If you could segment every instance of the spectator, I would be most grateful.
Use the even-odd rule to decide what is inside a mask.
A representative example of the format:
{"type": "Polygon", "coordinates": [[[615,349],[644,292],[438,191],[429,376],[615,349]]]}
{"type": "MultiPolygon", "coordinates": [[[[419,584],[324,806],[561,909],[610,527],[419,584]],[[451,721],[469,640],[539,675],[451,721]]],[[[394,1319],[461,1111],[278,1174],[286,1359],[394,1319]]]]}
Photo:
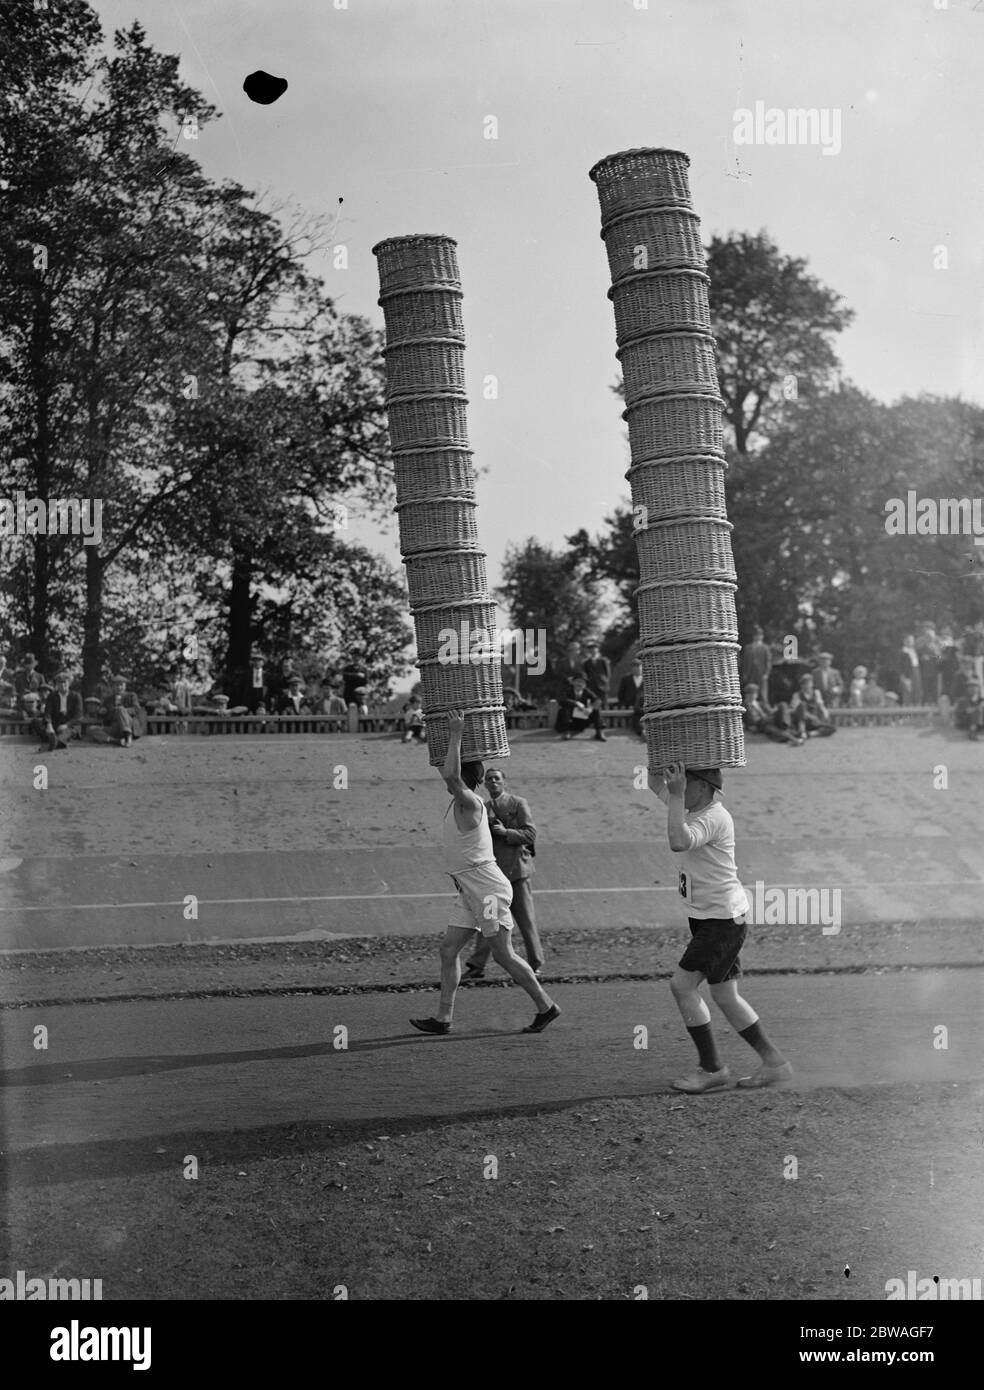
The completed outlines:
{"type": "Polygon", "coordinates": [[[31,653],[26,653],[22,659],[21,665],[15,672],[13,678],[15,689],[18,696],[22,696],[29,691],[40,694],[44,681],[42,673],[38,666],[36,657],[31,653]]]}
{"type": "Polygon", "coordinates": [[[984,731],[984,699],[980,685],[973,676],[968,683],[967,691],[958,704],[955,720],[957,727],[967,729],[970,740],[978,741],[984,731]]]}
{"type": "Polygon", "coordinates": [[[645,704],[642,663],[640,657],[634,657],[630,671],[620,680],[617,697],[617,704],[620,709],[632,709],[632,728],[639,737],[643,737],[641,722],[645,704]]]}
{"type": "MultiPolygon", "coordinates": [[[[531,882],[534,871],[535,842],[537,833],[529,804],[525,799],[505,791],[505,775],[497,768],[489,768],[485,775],[485,789],[489,796],[487,811],[495,862],[513,885],[511,913],[522,934],[527,961],[536,976],[540,974],[544,961],[543,951],[536,925],[531,882]]],[[[491,952],[491,939],[479,934],[475,949],[466,961],[463,980],[483,977],[491,952]]]]}
{"type": "Polygon", "coordinates": [[[746,730],[751,733],[759,733],[773,741],[781,742],[793,746],[801,746],[806,742],[805,735],[794,733],[790,725],[789,705],[782,701],[768,711],[761,701],[758,686],[753,682],[748,682],[743,689],[744,710],[743,721],[746,730]]]}
{"type": "Polygon", "coordinates": [[[145,730],[145,719],[144,712],[135,694],[127,690],[124,676],[115,676],[113,680],[113,693],[105,702],[103,708],[103,725],[109,740],[118,742],[121,747],[129,747],[132,741],[140,738],[145,730]]]}
{"type": "Polygon", "coordinates": [[[364,717],[368,715],[367,687],[368,677],[365,666],[351,659],[342,669],[341,673],[343,681],[343,698],[347,707],[353,704],[357,706],[360,714],[364,717]]]}
{"type": "Polygon", "coordinates": [[[904,637],[899,658],[899,691],[903,705],[922,705],[923,695],[919,655],[912,634],[904,637]]]}
{"type": "Polygon", "coordinates": [[[8,667],[5,655],[0,655],[0,714],[14,715],[17,706],[16,697],[17,693],[14,678],[15,673],[8,667]]]}
{"type": "Polygon", "coordinates": [[[607,657],[602,655],[598,643],[592,642],[589,646],[589,655],[583,664],[583,672],[588,690],[600,703],[602,708],[606,708],[608,703],[611,675],[611,664],[607,657]]]}
{"type": "Polygon", "coordinates": [[[564,683],[568,692],[571,683],[575,678],[587,679],[582,658],[580,644],[576,641],[571,641],[567,645],[564,657],[559,660],[554,670],[554,676],[564,683]]]}
{"type": "Polygon", "coordinates": [[[27,689],[19,698],[19,711],[21,719],[25,723],[27,731],[41,740],[45,740],[45,726],[42,709],[41,697],[37,690],[27,689]]]}
{"type": "Polygon", "coordinates": [[[340,676],[328,675],[323,684],[322,698],[319,712],[326,715],[339,716],[339,722],[342,723],[347,715],[347,706],[341,694],[342,681],[340,676]]]}
{"type": "Polygon", "coordinates": [[[974,676],[980,686],[984,689],[984,623],[980,622],[974,626],[969,626],[965,629],[962,642],[962,653],[971,659],[974,676]]]}
{"type": "Polygon", "coordinates": [[[589,726],[593,728],[595,741],[608,741],[601,725],[600,710],[597,700],[593,700],[583,677],[575,677],[570,684],[570,693],[560,704],[558,713],[557,728],[563,740],[568,741],[589,726]]]}
{"type": "Polygon", "coordinates": [[[838,669],[832,666],[832,654],[824,651],[817,654],[817,666],[813,673],[814,685],[828,709],[841,704],[844,688],[844,682],[838,669]]]}
{"type": "Polygon", "coordinates": [[[920,626],[916,647],[919,663],[922,698],[927,704],[935,704],[939,697],[938,668],[941,645],[933,623],[924,621],[920,626]]]}
{"type": "Polygon", "coordinates": [[[937,670],[940,695],[949,701],[953,699],[952,687],[954,678],[959,668],[960,651],[950,627],[946,626],[940,631],[940,645],[937,670]]]}
{"type": "Polygon", "coordinates": [[[886,690],[879,684],[876,672],[866,682],[862,694],[862,705],[866,708],[880,708],[885,706],[888,702],[886,690]]]}
{"type": "Polygon", "coordinates": [[[753,683],[757,686],[763,707],[768,710],[769,677],[773,662],[772,652],[764,640],[765,634],[761,625],[753,628],[753,640],[741,649],[740,671],[742,686],[753,683]]]}
{"type": "Polygon", "coordinates": [[[790,706],[790,724],[796,734],[808,737],[826,737],[835,734],[835,728],[830,720],[824,701],[814,687],[812,676],[807,674],[800,677],[798,690],[794,696],[790,706]]]}
{"type": "Polygon", "coordinates": [[[853,669],[849,693],[848,703],[851,708],[861,708],[864,704],[864,692],[866,688],[868,672],[865,667],[859,665],[853,669]]]}
{"type": "Polygon", "coordinates": [[[70,678],[68,672],[60,671],[55,675],[54,688],[48,696],[44,708],[44,733],[47,739],[48,750],[66,749],[69,740],[81,738],[81,725],[84,713],[81,695],[77,692],[70,690],[70,678]]]}
{"type": "Polygon", "coordinates": [[[402,707],[404,730],[401,742],[406,743],[415,739],[420,742],[426,742],[426,732],[423,712],[419,696],[412,694],[402,707]]]}
{"type": "Polygon", "coordinates": [[[299,673],[293,673],[288,678],[286,692],[281,698],[277,713],[284,715],[299,715],[305,713],[313,713],[305,692],[303,678],[299,673]]]}

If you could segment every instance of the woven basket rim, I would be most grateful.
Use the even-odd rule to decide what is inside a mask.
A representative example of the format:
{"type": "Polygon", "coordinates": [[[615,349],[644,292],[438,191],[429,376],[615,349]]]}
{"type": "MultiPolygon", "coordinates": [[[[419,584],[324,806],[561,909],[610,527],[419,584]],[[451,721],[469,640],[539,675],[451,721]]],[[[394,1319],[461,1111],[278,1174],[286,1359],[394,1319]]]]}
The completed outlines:
{"type": "Polygon", "coordinates": [[[485,557],[487,553],[473,547],[461,545],[463,546],[445,547],[440,550],[431,552],[425,557],[408,557],[408,559],[423,558],[431,559],[446,555],[467,554],[473,556],[477,555],[485,557]]]}
{"type": "Polygon", "coordinates": [[[642,343],[660,339],[679,338],[700,339],[716,347],[716,340],[713,334],[707,331],[694,329],[672,329],[653,332],[624,344],[619,347],[615,356],[620,360],[625,349],[629,347],[637,347],[642,343]]]}
{"type": "Polygon", "coordinates": [[[670,710],[645,713],[641,716],[641,722],[653,722],[659,719],[664,719],[693,714],[720,713],[745,713],[745,706],[741,704],[723,703],[712,705],[684,706],[675,708],[670,710]]]}
{"type": "Polygon", "coordinates": [[[623,476],[628,480],[644,469],[658,469],[670,464],[689,464],[701,462],[716,465],[723,471],[727,471],[729,467],[728,460],[723,455],[709,453],[702,451],[694,453],[671,455],[654,458],[648,458],[632,464],[623,476]]]}
{"type": "Polygon", "coordinates": [[[479,667],[500,668],[504,665],[501,653],[489,655],[482,654],[473,658],[461,659],[454,661],[443,660],[438,657],[426,657],[418,658],[413,664],[419,669],[426,667],[440,667],[446,669],[458,669],[462,671],[479,667]]]}
{"type": "Polygon", "coordinates": [[[381,248],[395,246],[425,243],[440,243],[455,247],[459,244],[455,239],[445,234],[419,233],[415,234],[408,234],[396,237],[386,238],[378,242],[371,248],[373,254],[377,256],[381,248]]]}
{"type": "Polygon", "coordinates": [[[462,494],[450,494],[430,495],[426,497],[408,499],[397,503],[393,510],[398,512],[411,507],[429,505],[440,502],[456,502],[472,506],[477,506],[477,498],[473,492],[462,494]]]}
{"type": "Polygon", "coordinates": [[[691,578],[693,579],[647,580],[640,584],[634,591],[636,595],[644,591],[682,587],[690,585],[697,585],[730,589],[734,593],[737,589],[736,581],[691,578]]]}
{"type": "Polygon", "coordinates": [[[452,346],[464,349],[464,340],[460,337],[437,336],[431,337],[406,339],[386,346],[382,349],[383,357],[391,352],[404,349],[413,346],[419,346],[423,347],[436,345],[447,346],[452,346]]]}
{"type": "Polygon", "coordinates": [[[491,597],[487,599],[463,599],[449,600],[417,607],[414,611],[414,616],[433,612],[444,611],[460,608],[471,608],[482,606],[496,607],[495,601],[491,597]]]}
{"type": "MultiPolygon", "coordinates": [[[[630,287],[642,282],[661,278],[687,276],[697,278],[710,285],[710,277],[706,272],[690,267],[676,267],[663,270],[651,270],[635,273],[620,279],[611,286],[607,292],[607,297],[613,299],[616,291],[630,287]]],[[[650,336],[660,336],[658,330],[650,336]]],[[[663,330],[667,331],[679,331],[677,330],[663,330]]]]}
{"type": "Polygon", "coordinates": [[[460,299],[464,297],[460,281],[436,282],[420,282],[422,283],[387,290],[381,294],[377,301],[379,305],[384,307],[391,300],[402,298],[414,294],[447,294],[460,299]]]}
{"type": "Polygon", "coordinates": [[[684,650],[692,650],[699,647],[717,647],[730,649],[736,652],[740,651],[741,643],[728,641],[721,639],[699,639],[692,642],[678,642],[663,644],[653,644],[638,647],[636,652],[637,656],[684,650]]]}
{"type": "Polygon", "coordinates": [[[653,213],[682,215],[692,219],[700,227],[700,216],[690,205],[661,203],[651,204],[645,203],[638,206],[625,209],[604,219],[601,226],[600,236],[605,239],[611,230],[623,222],[653,213]]]}
{"type": "Polygon", "coordinates": [[[597,182],[596,174],[605,166],[611,164],[616,161],[642,155],[670,155],[682,158],[688,167],[691,163],[690,158],[685,152],[667,147],[636,147],[614,153],[598,160],[591,168],[588,175],[592,181],[597,182]]]}
{"type": "Polygon", "coordinates": [[[386,397],[386,407],[394,405],[405,405],[418,402],[427,403],[445,399],[461,403],[468,404],[468,398],[462,390],[446,389],[442,385],[432,392],[410,392],[402,391],[395,395],[386,397]]]}
{"type": "Polygon", "coordinates": [[[698,522],[702,522],[725,527],[732,532],[734,528],[733,523],[723,518],[701,514],[684,517],[676,517],[655,521],[644,527],[639,527],[634,531],[634,535],[671,526],[678,526],[691,525],[698,522]]]}
{"type": "MultiPolygon", "coordinates": [[[[503,703],[495,704],[469,705],[461,711],[465,714],[485,714],[506,713],[506,708],[503,703]]],[[[449,705],[445,707],[436,707],[429,710],[425,709],[425,713],[428,717],[441,718],[447,718],[450,712],[460,708],[461,706],[449,705]]]]}
{"type": "Polygon", "coordinates": [[[469,445],[450,444],[439,449],[415,448],[393,451],[392,456],[395,462],[403,458],[414,458],[421,454],[428,453],[455,453],[465,455],[469,458],[474,457],[474,452],[469,445]]]}
{"type": "Polygon", "coordinates": [[[654,393],[638,398],[622,412],[621,418],[627,421],[633,413],[647,406],[658,403],[664,405],[670,402],[688,400],[697,400],[705,403],[710,401],[723,408],[727,402],[718,393],[694,391],[674,390],[660,393],[654,393]]]}

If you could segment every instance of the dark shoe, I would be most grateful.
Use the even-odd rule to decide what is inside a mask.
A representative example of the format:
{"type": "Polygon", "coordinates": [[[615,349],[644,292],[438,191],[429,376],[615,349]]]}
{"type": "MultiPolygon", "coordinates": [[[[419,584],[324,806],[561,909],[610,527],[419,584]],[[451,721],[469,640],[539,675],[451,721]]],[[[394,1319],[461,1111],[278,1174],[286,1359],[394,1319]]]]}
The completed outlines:
{"type": "Polygon", "coordinates": [[[554,1005],[544,1012],[538,1012],[533,1022],[522,1030],[525,1033],[540,1033],[553,1021],[560,1016],[561,1011],[558,1006],[554,1005]]]}
{"type": "Polygon", "coordinates": [[[47,747],[49,752],[55,751],[58,742],[56,734],[53,732],[47,736],[47,747]]]}
{"type": "Polygon", "coordinates": [[[485,972],[484,968],[478,968],[472,965],[467,965],[462,973],[461,978],[462,982],[480,979],[484,978],[485,972]]]}
{"type": "Polygon", "coordinates": [[[607,741],[607,737],[605,733],[601,731],[595,732],[594,739],[596,741],[607,741]]]}
{"type": "Polygon", "coordinates": [[[442,1022],[434,1018],[425,1018],[423,1019],[410,1019],[411,1024],[420,1031],[427,1033],[445,1035],[451,1031],[451,1024],[447,1022],[442,1022]]]}

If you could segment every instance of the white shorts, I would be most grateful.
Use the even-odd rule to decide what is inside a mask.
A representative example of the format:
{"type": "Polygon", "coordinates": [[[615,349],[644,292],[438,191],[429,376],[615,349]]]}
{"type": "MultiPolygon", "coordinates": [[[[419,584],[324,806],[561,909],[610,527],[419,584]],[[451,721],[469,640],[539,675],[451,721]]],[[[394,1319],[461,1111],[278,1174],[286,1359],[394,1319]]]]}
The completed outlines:
{"type": "Polygon", "coordinates": [[[447,925],[480,932],[484,936],[496,936],[500,927],[510,930],[514,927],[510,909],[513,893],[511,884],[493,864],[450,875],[458,890],[458,895],[447,925]]]}

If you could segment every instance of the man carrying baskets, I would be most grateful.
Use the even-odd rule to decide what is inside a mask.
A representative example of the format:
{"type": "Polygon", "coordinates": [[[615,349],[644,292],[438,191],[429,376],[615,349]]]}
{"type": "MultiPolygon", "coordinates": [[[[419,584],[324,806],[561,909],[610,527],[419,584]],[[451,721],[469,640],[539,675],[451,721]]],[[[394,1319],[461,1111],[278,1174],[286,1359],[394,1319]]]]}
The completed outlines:
{"type": "Polygon", "coordinates": [[[460,752],[465,722],[464,713],[451,711],[448,716],[449,744],[441,774],[453,799],[444,817],[443,840],[446,869],[459,893],[441,945],[441,991],[437,1016],[410,1020],[414,1027],[425,1033],[444,1034],[451,1032],[454,1003],[461,975],[459,955],[477,932],[491,940],[492,957],[526,992],[538,1007],[536,1017],[523,1031],[538,1034],[559,1016],[561,1011],[543,989],[529,965],[514,953],[511,938],[513,921],[510,910],[513,892],[511,883],[497,866],[485,803],[475,792],[485,773],[481,761],[461,762],[460,752]]]}
{"type": "Polygon", "coordinates": [[[680,857],[679,892],[686,902],[692,938],[669,985],[698,1052],[699,1064],[694,1073],[671,1083],[676,1090],[694,1094],[730,1087],[731,1071],[720,1060],[712,1031],[709,1008],[698,992],[706,978],[712,998],[739,1035],[760,1055],[763,1064],[754,1074],[738,1079],[738,1087],[757,1088],[779,1084],[792,1078],[792,1066],[767,1037],[750,1005],[737,992],[737,978],[741,975],[740,952],[746,936],[745,916],[750,907],[736,870],[733,820],[718,797],[724,783],[719,769],[688,769],[676,762],[660,776],[650,775],[650,787],[668,808],[667,829],[670,849],[680,857]]]}

